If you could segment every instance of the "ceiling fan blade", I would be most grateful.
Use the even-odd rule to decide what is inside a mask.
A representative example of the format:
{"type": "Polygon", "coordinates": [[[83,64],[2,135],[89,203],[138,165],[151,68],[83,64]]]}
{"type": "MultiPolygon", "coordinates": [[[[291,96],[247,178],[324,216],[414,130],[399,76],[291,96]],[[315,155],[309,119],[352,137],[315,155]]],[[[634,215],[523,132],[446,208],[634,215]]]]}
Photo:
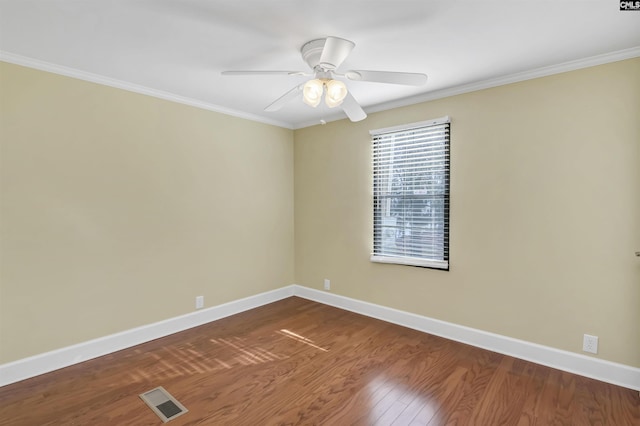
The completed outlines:
{"type": "Polygon", "coordinates": [[[272,71],[256,70],[234,70],[230,71],[225,71],[221,72],[221,75],[230,76],[258,75],[296,75],[308,76],[313,75],[300,71],[292,71],[276,70],[272,71]]]}
{"type": "Polygon", "coordinates": [[[319,65],[329,70],[334,70],[340,66],[350,53],[356,44],[348,40],[336,37],[327,37],[320,58],[319,65]]]}
{"type": "Polygon", "coordinates": [[[352,70],[345,73],[345,75],[348,79],[356,81],[362,81],[386,83],[419,86],[425,84],[427,81],[427,75],[420,73],[393,72],[385,71],[354,70],[352,70]]]}
{"type": "Polygon", "coordinates": [[[348,92],[341,105],[343,110],[352,122],[356,122],[365,119],[367,115],[362,108],[358,103],[354,97],[348,92]]]}
{"type": "Polygon", "coordinates": [[[296,86],[292,89],[287,92],[279,98],[263,109],[268,112],[272,112],[276,111],[280,109],[287,103],[291,101],[297,97],[301,93],[303,88],[303,84],[296,86]]]}

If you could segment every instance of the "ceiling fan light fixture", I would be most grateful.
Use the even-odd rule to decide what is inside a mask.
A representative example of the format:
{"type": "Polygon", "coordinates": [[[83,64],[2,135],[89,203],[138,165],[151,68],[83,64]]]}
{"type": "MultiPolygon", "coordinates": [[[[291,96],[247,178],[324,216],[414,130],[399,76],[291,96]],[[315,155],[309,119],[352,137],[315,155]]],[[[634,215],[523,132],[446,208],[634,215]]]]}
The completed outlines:
{"type": "Polygon", "coordinates": [[[327,89],[325,97],[325,102],[328,107],[332,108],[337,106],[341,104],[347,94],[347,90],[346,86],[342,81],[334,80],[330,80],[325,83],[327,89]]]}
{"type": "Polygon", "coordinates": [[[324,85],[322,81],[318,79],[314,79],[306,82],[303,88],[303,99],[305,103],[313,107],[317,107],[322,99],[322,95],[324,90],[324,85]]]}
{"type": "Polygon", "coordinates": [[[337,37],[329,36],[312,40],[301,46],[300,54],[313,73],[298,71],[223,71],[222,75],[277,75],[300,76],[313,76],[311,80],[298,84],[266,107],[265,111],[272,112],[281,109],[283,105],[300,97],[301,91],[304,103],[316,108],[321,102],[324,95],[326,105],[330,108],[340,106],[350,120],[357,121],[363,120],[367,115],[358,102],[348,90],[344,82],[334,80],[334,76],[348,80],[414,86],[421,86],[427,82],[427,75],[421,73],[367,70],[349,70],[339,74],[336,72],[348,57],[355,46],[354,42],[337,37]]]}

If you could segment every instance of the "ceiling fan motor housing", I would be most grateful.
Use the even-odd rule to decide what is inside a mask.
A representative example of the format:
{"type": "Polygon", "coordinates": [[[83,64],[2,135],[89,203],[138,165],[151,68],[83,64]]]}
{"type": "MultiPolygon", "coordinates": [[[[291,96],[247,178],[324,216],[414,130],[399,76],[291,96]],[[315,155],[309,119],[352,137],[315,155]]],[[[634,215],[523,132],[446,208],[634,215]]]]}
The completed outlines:
{"type": "Polygon", "coordinates": [[[301,51],[302,56],[306,63],[315,71],[329,73],[336,70],[348,56],[356,44],[351,41],[337,37],[328,37],[321,39],[316,39],[306,43],[302,46],[301,51]]]}
{"type": "MultiPolygon", "coordinates": [[[[301,53],[304,60],[309,66],[312,69],[316,70],[316,67],[320,66],[320,61],[321,55],[323,51],[326,39],[315,39],[304,44],[301,48],[301,53]]],[[[320,67],[324,70],[330,70],[323,67],[320,67]]]]}

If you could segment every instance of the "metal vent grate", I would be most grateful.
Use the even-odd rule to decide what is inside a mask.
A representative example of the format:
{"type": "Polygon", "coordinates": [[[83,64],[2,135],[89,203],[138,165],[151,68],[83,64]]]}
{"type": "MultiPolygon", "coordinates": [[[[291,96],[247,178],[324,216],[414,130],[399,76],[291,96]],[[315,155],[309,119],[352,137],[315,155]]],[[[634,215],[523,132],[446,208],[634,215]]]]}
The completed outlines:
{"type": "Polygon", "coordinates": [[[189,411],[162,387],[158,387],[140,395],[140,397],[160,418],[165,423],[189,411]]]}

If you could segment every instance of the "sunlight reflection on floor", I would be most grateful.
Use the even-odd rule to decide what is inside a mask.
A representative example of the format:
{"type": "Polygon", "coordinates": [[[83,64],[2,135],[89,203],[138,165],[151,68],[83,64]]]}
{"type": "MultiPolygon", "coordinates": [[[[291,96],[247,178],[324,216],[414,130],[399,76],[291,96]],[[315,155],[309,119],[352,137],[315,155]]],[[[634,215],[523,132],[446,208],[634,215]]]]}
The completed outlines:
{"type": "Polygon", "coordinates": [[[192,344],[180,348],[170,347],[165,347],[161,350],[147,355],[154,360],[150,366],[138,368],[128,373],[132,381],[137,382],[155,381],[198,374],[202,374],[242,366],[254,365],[288,358],[288,356],[274,353],[258,345],[247,343],[245,338],[235,337],[228,338],[208,339],[212,347],[196,349],[192,344]]]}
{"type": "MultiPolygon", "coordinates": [[[[160,350],[146,355],[154,361],[143,367],[139,367],[128,373],[132,382],[145,382],[156,381],[198,374],[203,374],[241,366],[257,365],[278,360],[287,359],[288,355],[274,353],[257,344],[253,344],[246,338],[233,336],[224,338],[210,338],[208,341],[209,347],[195,346],[191,344],[180,347],[165,346],[160,350]]],[[[286,329],[276,330],[277,334],[304,344],[327,353],[329,349],[316,345],[313,340],[286,329]]]]}
{"type": "Polygon", "coordinates": [[[297,334],[286,329],[281,329],[278,333],[284,336],[295,340],[313,347],[328,353],[329,349],[323,348],[314,344],[313,341],[303,336],[301,336],[297,334]]]}

